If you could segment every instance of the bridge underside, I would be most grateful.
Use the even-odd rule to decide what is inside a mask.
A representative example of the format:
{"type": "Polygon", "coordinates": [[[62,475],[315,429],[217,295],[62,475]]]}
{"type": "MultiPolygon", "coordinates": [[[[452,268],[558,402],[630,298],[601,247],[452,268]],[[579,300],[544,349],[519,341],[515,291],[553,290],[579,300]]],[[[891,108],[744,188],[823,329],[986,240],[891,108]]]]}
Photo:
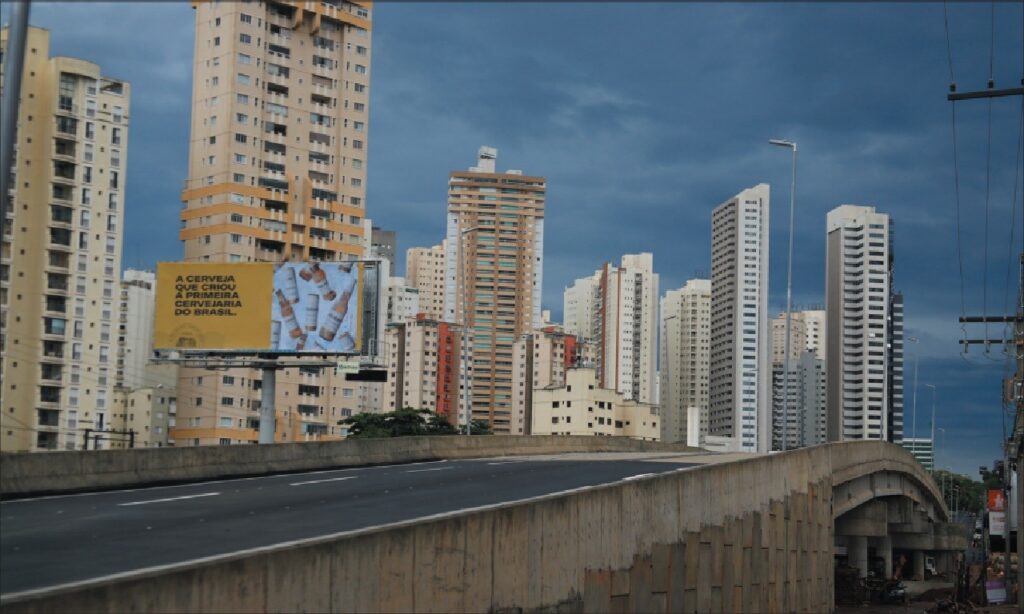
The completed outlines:
{"type": "Polygon", "coordinates": [[[934,556],[936,573],[952,572],[956,553],[964,551],[966,542],[962,527],[944,521],[945,511],[936,506],[934,499],[916,480],[907,474],[893,471],[882,471],[854,479],[833,487],[835,521],[834,530],[837,557],[858,570],[861,577],[866,577],[870,569],[889,579],[897,572],[904,579],[925,579],[925,556],[934,556]]]}

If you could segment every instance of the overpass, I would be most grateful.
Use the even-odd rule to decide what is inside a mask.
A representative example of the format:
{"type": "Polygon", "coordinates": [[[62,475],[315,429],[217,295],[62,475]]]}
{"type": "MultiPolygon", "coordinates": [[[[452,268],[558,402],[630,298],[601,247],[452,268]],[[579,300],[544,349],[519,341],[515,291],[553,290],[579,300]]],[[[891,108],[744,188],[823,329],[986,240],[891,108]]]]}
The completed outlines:
{"type": "Polygon", "coordinates": [[[102,451],[0,456],[0,566],[0,604],[5,612],[84,611],[494,611],[520,610],[588,611],[828,611],[833,605],[833,563],[838,552],[865,571],[872,549],[891,569],[894,552],[908,555],[917,571],[926,553],[935,554],[941,567],[966,545],[952,525],[933,480],[908,452],[881,442],[844,442],[765,456],[718,454],[672,445],[610,438],[489,436],[412,438],[263,446],[102,451]]]}

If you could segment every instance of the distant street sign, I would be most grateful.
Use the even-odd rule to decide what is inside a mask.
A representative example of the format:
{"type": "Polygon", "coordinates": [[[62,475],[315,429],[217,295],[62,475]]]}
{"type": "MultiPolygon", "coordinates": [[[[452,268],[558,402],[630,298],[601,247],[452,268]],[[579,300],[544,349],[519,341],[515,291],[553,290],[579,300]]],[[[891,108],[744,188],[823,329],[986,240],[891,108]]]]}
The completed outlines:
{"type": "Polygon", "coordinates": [[[336,365],[335,372],[337,374],[355,374],[359,373],[360,367],[360,363],[357,361],[338,361],[336,365]]]}

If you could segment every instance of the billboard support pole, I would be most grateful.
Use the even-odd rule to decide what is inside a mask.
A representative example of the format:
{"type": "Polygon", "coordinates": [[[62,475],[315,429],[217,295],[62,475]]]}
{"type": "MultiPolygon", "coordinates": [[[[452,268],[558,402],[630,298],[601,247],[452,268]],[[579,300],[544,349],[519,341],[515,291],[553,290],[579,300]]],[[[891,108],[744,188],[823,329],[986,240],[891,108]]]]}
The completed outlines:
{"type": "Polygon", "coordinates": [[[276,420],[275,398],[276,392],[276,379],[277,365],[275,360],[273,363],[263,366],[262,371],[261,400],[259,438],[259,444],[271,444],[275,442],[276,420]]]}

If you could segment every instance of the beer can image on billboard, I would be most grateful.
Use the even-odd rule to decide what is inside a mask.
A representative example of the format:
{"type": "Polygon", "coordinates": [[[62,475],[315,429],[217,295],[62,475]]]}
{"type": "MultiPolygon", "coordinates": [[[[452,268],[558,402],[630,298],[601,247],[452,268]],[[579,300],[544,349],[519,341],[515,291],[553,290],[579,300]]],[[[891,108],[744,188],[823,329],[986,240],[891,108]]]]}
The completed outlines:
{"type": "Polygon", "coordinates": [[[361,266],[357,262],[328,263],[306,262],[288,262],[276,267],[273,278],[273,295],[271,299],[271,331],[281,331],[270,336],[276,345],[270,349],[280,351],[351,353],[359,351],[362,332],[360,327],[361,299],[361,266]]]}

